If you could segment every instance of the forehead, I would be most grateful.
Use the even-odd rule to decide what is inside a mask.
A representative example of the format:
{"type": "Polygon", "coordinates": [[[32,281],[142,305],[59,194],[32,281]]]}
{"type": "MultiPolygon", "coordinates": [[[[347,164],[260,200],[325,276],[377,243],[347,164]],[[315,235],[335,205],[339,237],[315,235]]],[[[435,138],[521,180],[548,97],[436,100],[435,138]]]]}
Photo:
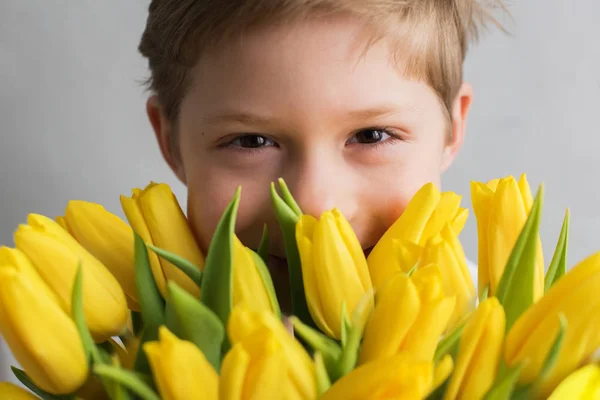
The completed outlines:
{"type": "Polygon", "coordinates": [[[190,101],[183,101],[182,110],[190,103],[204,114],[217,114],[225,111],[250,108],[261,113],[303,112],[310,115],[324,111],[332,114],[377,107],[399,108],[416,112],[424,112],[438,105],[437,95],[428,85],[403,73],[404,68],[402,55],[395,52],[393,44],[386,38],[370,43],[373,36],[369,29],[351,18],[339,17],[272,26],[251,31],[212,50],[203,54],[191,73],[191,85],[188,95],[190,101]]]}

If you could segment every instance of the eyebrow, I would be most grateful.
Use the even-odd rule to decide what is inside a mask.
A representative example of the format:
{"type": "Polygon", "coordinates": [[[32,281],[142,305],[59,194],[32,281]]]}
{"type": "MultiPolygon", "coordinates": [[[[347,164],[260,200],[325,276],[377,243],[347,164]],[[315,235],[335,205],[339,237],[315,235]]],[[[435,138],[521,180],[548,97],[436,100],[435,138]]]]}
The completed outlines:
{"type": "MultiPolygon", "coordinates": [[[[407,103],[402,105],[386,105],[370,108],[353,110],[343,113],[345,118],[356,120],[369,120],[388,116],[394,114],[414,111],[415,107],[412,103],[407,103]]],[[[274,119],[273,117],[259,115],[246,112],[225,112],[227,113],[218,114],[204,118],[204,122],[211,124],[226,123],[234,122],[251,125],[260,125],[272,123],[274,119]]]]}

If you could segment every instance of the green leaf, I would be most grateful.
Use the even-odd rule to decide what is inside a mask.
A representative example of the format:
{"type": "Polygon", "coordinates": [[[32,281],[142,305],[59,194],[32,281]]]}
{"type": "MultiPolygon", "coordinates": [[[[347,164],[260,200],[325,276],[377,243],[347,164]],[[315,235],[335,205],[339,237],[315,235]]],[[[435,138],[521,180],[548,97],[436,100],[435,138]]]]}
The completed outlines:
{"type": "Polygon", "coordinates": [[[160,400],[159,396],[145,383],[134,373],[117,367],[106,365],[96,365],[94,368],[94,373],[101,377],[115,381],[127,388],[144,400],[160,400]]]}
{"type": "Polygon", "coordinates": [[[346,345],[351,328],[352,324],[348,315],[347,308],[345,301],[342,301],[341,308],[341,326],[340,330],[341,334],[341,343],[343,349],[346,345]]]}
{"type": "Polygon", "coordinates": [[[281,312],[279,304],[277,298],[273,282],[271,276],[267,267],[264,261],[258,254],[251,250],[254,263],[257,268],[257,271],[261,279],[269,297],[270,303],[273,311],[278,318],[281,318],[281,312]]]}
{"type": "Polygon", "coordinates": [[[37,386],[29,377],[24,371],[14,366],[11,366],[11,369],[16,378],[26,387],[43,400],[73,400],[75,397],[72,395],[54,395],[50,394],[39,388],[37,386]]]}
{"type": "Polygon", "coordinates": [[[330,388],[332,384],[327,371],[322,354],[317,351],[314,356],[315,368],[317,384],[318,394],[319,398],[323,394],[330,388]]]}
{"type": "Polygon", "coordinates": [[[545,293],[549,290],[553,284],[557,282],[566,272],[566,262],[568,242],[570,219],[570,210],[567,209],[556,248],[545,278],[545,293]]]}
{"type": "Polygon", "coordinates": [[[325,365],[329,376],[333,382],[341,377],[341,372],[339,368],[339,362],[342,355],[342,350],[337,342],[317,330],[302,322],[299,318],[293,316],[289,318],[297,335],[309,344],[315,352],[321,353],[325,365]]]}
{"type": "Polygon", "coordinates": [[[519,316],[534,302],[534,286],[538,240],[539,228],[543,203],[543,195],[544,189],[542,184],[537,194],[530,213],[510,255],[498,287],[497,294],[498,299],[505,309],[506,313],[506,332],[510,329],[519,316]]]}
{"type": "Polygon", "coordinates": [[[279,178],[278,180],[280,191],[281,189],[282,197],[283,199],[290,209],[298,216],[302,215],[302,212],[299,206],[293,197],[283,178],[279,178]]]}
{"type": "Polygon", "coordinates": [[[407,276],[410,277],[417,271],[419,264],[419,262],[418,262],[407,272],[407,276]]]}
{"type": "Polygon", "coordinates": [[[460,340],[460,338],[463,332],[467,322],[467,319],[457,326],[438,343],[434,357],[434,363],[436,364],[441,361],[443,357],[447,354],[451,354],[455,352],[458,347],[460,340]]]}
{"type": "Polygon", "coordinates": [[[298,317],[303,322],[313,328],[317,328],[309,312],[304,288],[300,257],[296,241],[296,226],[298,219],[298,214],[280,197],[275,188],[275,184],[271,183],[271,198],[284,240],[290,286],[290,291],[292,306],[292,314],[298,317]]]}
{"type": "Polygon", "coordinates": [[[143,329],[143,323],[144,325],[142,314],[139,312],[135,311],[131,311],[131,315],[133,331],[134,336],[138,336],[141,332],[143,329]]]}
{"type": "Polygon", "coordinates": [[[159,248],[148,243],[148,247],[160,256],[172,264],[179,269],[184,273],[199,287],[201,287],[202,277],[202,272],[199,267],[195,265],[189,261],[178,255],[159,248]]]}
{"type": "Polygon", "coordinates": [[[479,299],[479,303],[481,303],[487,299],[489,295],[489,285],[486,285],[481,292],[480,295],[479,299]]]}
{"type": "Polygon", "coordinates": [[[499,377],[493,386],[488,392],[484,398],[484,400],[511,400],[521,372],[523,365],[522,363],[514,368],[510,369],[501,377],[499,377]]]}
{"type": "Polygon", "coordinates": [[[72,316],[80,337],[81,338],[88,362],[102,362],[97,348],[85,321],[85,318],[83,306],[82,268],[81,263],[79,263],[75,277],[75,279],[72,290],[72,299],[71,310],[72,316]]]}
{"type": "Polygon", "coordinates": [[[148,329],[148,327],[141,333],[140,341],[134,364],[134,369],[139,372],[144,373],[150,373],[151,369],[145,352],[143,349],[143,344],[149,341],[154,341],[158,340],[158,330],[152,329],[148,329]]]}
{"type": "MultiPolygon", "coordinates": [[[[373,290],[369,290],[361,299],[354,311],[351,323],[347,322],[345,341],[342,345],[342,352],[339,363],[340,377],[345,375],[352,371],[356,366],[360,345],[368,315],[373,310],[368,306],[372,306],[373,290]]],[[[343,313],[346,314],[345,307],[343,313]]],[[[347,315],[344,319],[348,320],[347,315]]]]}
{"type": "MultiPolygon", "coordinates": [[[[241,193],[241,187],[238,187],[232,200],[229,204],[221,218],[212,239],[206,260],[201,289],[201,302],[214,312],[221,321],[226,327],[233,305],[233,244],[235,232],[235,226],[237,211],[239,206],[241,193]]],[[[225,336],[223,343],[223,350],[227,351],[230,346],[229,339],[225,336]]]]}
{"type": "Polygon", "coordinates": [[[135,236],[135,277],[142,317],[145,325],[145,332],[149,329],[155,331],[157,337],[159,327],[164,324],[164,309],[165,305],[154,279],[151,269],[147,249],[145,244],[141,237],[136,233],[135,236]]]}
{"type": "Polygon", "coordinates": [[[225,330],[220,320],[207,306],[203,304],[186,291],[181,288],[174,282],[169,282],[168,286],[169,298],[168,303],[171,307],[176,320],[180,338],[194,343],[202,352],[208,361],[212,364],[216,371],[220,370],[221,348],[225,335],[225,330]]]}
{"type": "Polygon", "coordinates": [[[264,262],[264,263],[268,263],[269,245],[269,238],[270,240],[267,224],[264,224],[263,229],[263,231],[260,243],[258,249],[258,254],[264,262]]]}

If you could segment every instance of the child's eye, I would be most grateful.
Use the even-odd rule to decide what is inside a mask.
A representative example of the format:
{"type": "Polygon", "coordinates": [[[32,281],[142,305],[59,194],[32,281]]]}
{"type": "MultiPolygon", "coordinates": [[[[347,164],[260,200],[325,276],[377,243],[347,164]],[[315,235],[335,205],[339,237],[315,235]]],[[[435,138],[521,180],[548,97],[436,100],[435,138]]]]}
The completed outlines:
{"type": "Polygon", "coordinates": [[[371,128],[367,129],[364,129],[355,133],[349,140],[348,138],[347,144],[363,144],[372,145],[385,142],[391,140],[398,139],[398,137],[387,129],[383,128],[371,128]]]}
{"type": "Polygon", "coordinates": [[[276,144],[273,140],[266,137],[266,136],[255,134],[245,134],[234,139],[228,143],[229,146],[233,146],[243,148],[252,149],[256,149],[265,147],[276,146],[276,144]]]}

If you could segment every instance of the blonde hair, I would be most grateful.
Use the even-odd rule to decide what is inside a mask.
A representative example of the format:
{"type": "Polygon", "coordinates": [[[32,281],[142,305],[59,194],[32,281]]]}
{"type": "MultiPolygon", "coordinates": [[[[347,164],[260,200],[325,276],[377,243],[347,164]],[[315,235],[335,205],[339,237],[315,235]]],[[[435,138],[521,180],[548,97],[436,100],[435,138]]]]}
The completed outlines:
{"type": "Polygon", "coordinates": [[[148,81],[149,88],[156,93],[167,118],[176,123],[180,104],[189,86],[189,72],[204,51],[217,47],[225,41],[241,35],[246,31],[271,24],[295,22],[302,19],[338,15],[350,15],[363,21],[374,32],[371,43],[392,33],[399,38],[398,54],[402,54],[406,71],[409,76],[425,81],[435,90],[445,107],[447,116],[451,115],[452,104],[462,84],[463,63],[470,43],[478,38],[480,30],[489,22],[497,23],[491,15],[491,10],[498,7],[504,9],[500,0],[491,0],[485,5],[477,0],[152,0],[145,30],[138,49],[148,60],[151,75],[148,81]]]}

